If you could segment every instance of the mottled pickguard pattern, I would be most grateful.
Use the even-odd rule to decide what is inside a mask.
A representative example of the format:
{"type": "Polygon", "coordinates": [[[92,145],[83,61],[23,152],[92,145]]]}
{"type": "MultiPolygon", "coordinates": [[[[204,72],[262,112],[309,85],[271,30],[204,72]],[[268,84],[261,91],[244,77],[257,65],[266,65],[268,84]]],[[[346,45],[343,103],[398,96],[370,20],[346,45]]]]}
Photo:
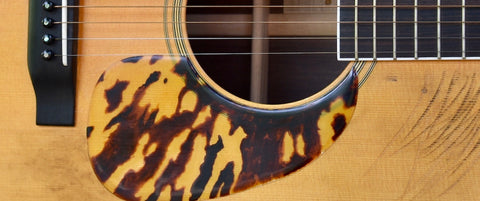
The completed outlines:
{"type": "Polygon", "coordinates": [[[285,109],[258,109],[239,104],[218,94],[202,81],[184,58],[153,56],[151,57],[135,57],[126,59],[116,66],[110,68],[101,76],[94,91],[87,131],[89,153],[94,170],[100,180],[108,189],[121,198],[128,200],[192,200],[213,198],[230,194],[289,174],[305,165],[317,157],[337,139],[351,118],[356,103],[357,87],[356,73],[352,72],[338,86],[325,96],[296,107],[285,109]]]}

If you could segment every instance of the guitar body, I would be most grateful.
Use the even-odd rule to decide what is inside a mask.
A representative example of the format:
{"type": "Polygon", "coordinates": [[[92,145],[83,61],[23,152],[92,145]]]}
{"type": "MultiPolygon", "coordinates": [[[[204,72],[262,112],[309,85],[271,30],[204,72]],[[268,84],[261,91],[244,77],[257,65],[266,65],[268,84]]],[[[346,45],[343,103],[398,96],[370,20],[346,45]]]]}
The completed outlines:
{"type": "MultiPolygon", "coordinates": [[[[478,179],[480,172],[477,164],[480,153],[477,145],[480,139],[478,126],[480,80],[477,74],[480,61],[422,61],[418,62],[379,62],[359,92],[356,110],[350,123],[336,143],[324,154],[293,174],[276,181],[219,199],[224,200],[402,200],[476,200],[479,192],[478,179]]],[[[5,22],[0,25],[2,61],[0,65],[0,83],[3,87],[0,91],[0,133],[2,137],[0,144],[1,161],[0,168],[0,199],[10,200],[120,200],[99,183],[91,165],[85,130],[89,126],[88,119],[91,99],[99,77],[110,66],[122,60],[126,56],[88,57],[78,57],[76,123],[74,127],[51,127],[35,125],[35,97],[29,76],[26,59],[28,1],[0,1],[0,12],[5,22]]],[[[147,41],[103,41],[85,40],[79,42],[79,53],[124,53],[175,52],[175,44],[165,40],[147,41]]],[[[132,25],[127,30],[114,24],[86,24],[79,26],[79,37],[158,37],[158,33],[165,33],[165,27],[132,25]]],[[[136,21],[153,21],[164,14],[153,9],[140,13],[134,9],[111,10],[107,9],[83,9],[78,13],[81,21],[136,21]]],[[[119,1],[103,0],[102,5],[135,5],[130,1],[119,1]]],[[[145,1],[141,3],[156,5],[166,3],[157,1],[145,1]]],[[[80,5],[93,3],[81,0],[80,5]]]]}

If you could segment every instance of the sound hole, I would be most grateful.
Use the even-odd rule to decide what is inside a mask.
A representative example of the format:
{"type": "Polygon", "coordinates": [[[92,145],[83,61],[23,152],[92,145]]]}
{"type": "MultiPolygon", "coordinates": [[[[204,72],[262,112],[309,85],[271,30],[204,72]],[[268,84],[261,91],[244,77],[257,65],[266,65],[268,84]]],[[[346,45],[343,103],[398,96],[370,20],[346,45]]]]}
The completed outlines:
{"type": "MultiPolygon", "coordinates": [[[[317,93],[333,81],[344,69],[347,63],[336,61],[336,55],[335,24],[307,23],[268,23],[268,34],[265,38],[268,47],[267,52],[268,65],[266,99],[265,103],[274,104],[287,103],[303,99],[317,93]],[[284,54],[277,54],[280,52],[287,52],[284,54]]],[[[187,30],[190,44],[194,53],[203,53],[195,57],[206,73],[219,85],[231,93],[241,98],[251,100],[251,70],[252,54],[238,54],[239,53],[252,53],[252,23],[235,23],[240,22],[252,21],[253,7],[234,7],[236,5],[253,5],[253,0],[231,0],[227,1],[213,0],[188,0],[188,6],[201,5],[228,5],[233,7],[229,8],[207,7],[188,7],[187,12],[187,21],[200,23],[187,23],[187,30]],[[225,55],[209,55],[204,53],[221,53],[225,55]],[[219,20],[226,23],[218,23],[219,20]]],[[[336,20],[335,8],[293,8],[292,5],[335,5],[336,1],[290,0],[270,0],[269,5],[277,6],[268,9],[268,21],[296,21],[329,20],[333,22],[336,20]]]]}

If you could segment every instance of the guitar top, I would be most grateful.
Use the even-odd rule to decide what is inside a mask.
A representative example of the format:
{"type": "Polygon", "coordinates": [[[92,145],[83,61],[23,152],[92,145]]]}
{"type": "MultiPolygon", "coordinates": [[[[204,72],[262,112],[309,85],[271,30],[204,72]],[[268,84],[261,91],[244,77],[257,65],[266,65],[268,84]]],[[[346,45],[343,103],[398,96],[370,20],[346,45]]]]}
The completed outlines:
{"type": "MultiPolygon", "coordinates": [[[[142,122],[158,127],[157,123],[167,122],[170,117],[196,114],[211,118],[190,118],[174,137],[168,138],[180,151],[182,142],[192,142],[192,149],[203,147],[191,157],[199,160],[177,160],[183,157],[175,154],[165,156],[170,163],[152,163],[153,170],[164,170],[176,163],[180,167],[189,167],[187,163],[198,163],[195,167],[200,172],[211,172],[213,177],[233,172],[241,172],[230,180],[237,184],[249,174],[256,175],[259,182],[229,187],[227,180],[212,180],[205,183],[201,199],[230,194],[217,200],[477,200],[479,192],[478,178],[480,173],[478,162],[480,156],[479,111],[480,80],[478,75],[480,63],[474,60],[428,61],[351,62],[340,76],[326,91],[333,91],[339,87],[350,74],[350,69],[358,69],[360,86],[353,116],[341,135],[327,151],[314,160],[329,144],[322,146],[311,155],[298,149],[275,153],[281,160],[268,167],[279,168],[294,163],[299,169],[267,176],[261,175],[262,168],[240,169],[238,164],[255,164],[255,159],[242,158],[238,154],[252,150],[242,146],[235,138],[251,139],[251,124],[233,123],[237,109],[223,108],[216,103],[198,101],[194,104],[182,102],[209,94],[242,109],[262,110],[262,104],[248,103],[220,89],[202,72],[200,63],[192,55],[185,27],[170,23],[151,24],[126,22],[182,21],[185,10],[157,7],[168,5],[186,5],[185,1],[142,1],[144,8],[138,8],[138,2],[122,0],[84,1],[74,2],[88,7],[78,8],[78,22],[92,22],[79,24],[76,56],[74,126],[37,126],[37,102],[27,59],[28,46],[29,0],[0,1],[0,14],[5,23],[0,24],[1,37],[0,92],[0,132],[2,136],[0,151],[2,158],[0,165],[1,193],[2,200],[122,200],[109,191],[143,200],[158,191],[159,184],[147,189],[139,187],[137,172],[142,172],[143,158],[152,154],[173,153],[173,150],[159,151],[159,144],[168,142],[150,135],[132,136],[133,141],[116,141],[115,128],[142,123],[125,117],[123,123],[112,123],[119,119],[135,93],[139,94],[143,85],[150,90],[177,82],[192,88],[179,95],[178,89],[170,90],[172,97],[182,97],[176,107],[160,115],[152,116],[161,106],[155,101],[144,101],[156,93],[144,97],[134,108],[141,108],[154,120],[142,122]],[[222,160],[220,169],[212,166],[212,171],[206,171],[208,165],[200,166],[220,144],[235,143],[236,154],[231,157],[220,151],[215,157],[222,160]],[[123,150],[131,157],[113,160],[104,143],[109,140],[115,141],[111,145],[126,143],[130,146],[143,147],[141,151],[123,150]],[[223,134],[206,135],[186,133],[200,128],[201,124],[210,123],[210,130],[227,129],[223,134]],[[164,57],[151,66],[152,54],[172,53],[173,58],[164,57]],[[144,69],[146,73],[121,73],[117,70],[139,67],[144,69]],[[164,68],[173,68],[181,60],[186,61],[181,72],[165,71],[164,68]],[[147,55],[135,63],[122,61],[133,55],[147,55]],[[124,185],[137,191],[125,193],[118,187],[124,185]],[[155,84],[147,85],[155,76],[154,71],[161,71],[155,84]],[[141,164],[133,167],[119,165],[118,160],[124,160],[125,164],[141,164]],[[127,83],[127,77],[136,75],[139,80],[127,83]],[[110,90],[112,100],[101,94],[110,90]],[[215,124],[226,124],[228,127],[216,128],[215,124]],[[155,39],[151,40],[127,40],[132,38],[155,39]],[[232,194],[247,187],[253,187],[248,190],[232,194]],[[103,82],[97,82],[105,71],[103,82]],[[290,174],[272,182],[266,181],[290,174]],[[194,79],[198,85],[188,85],[194,79]],[[90,112],[98,106],[97,114],[90,112]],[[160,65],[162,61],[172,65],[160,65]],[[165,81],[165,75],[173,76],[165,81]],[[125,22],[121,23],[103,23],[99,22],[125,22]]],[[[280,141],[268,143],[273,146],[288,144],[298,148],[302,143],[307,147],[316,143],[292,131],[282,133],[280,141]]],[[[185,189],[183,195],[192,193],[187,187],[200,183],[195,175],[186,182],[166,185],[163,191],[176,193],[185,189]]],[[[314,102],[329,93],[322,93],[296,105],[314,102]]],[[[479,1],[466,1],[465,9],[479,6],[479,1]]],[[[416,48],[413,40],[400,48],[416,48]]],[[[464,47],[475,54],[477,50],[467,43],[464,47]]],[[[161,193],[159,197],[167,199],[175,194],[161,193]]],[[[454,47],[462,53],[462,39],[454,47]]],[[[284,1],[285,5],[312,2],[284,1]]],[[[470,33],[467,27],[476,23],[465,23],[465,34],[470,33]]],[[[323,103],[340,103],[350,105],[344,101],[327,101],[323,103]]],[[[279,108],[288,110],[292,104],[287,104],[279,108]]],[[[270,112],[275,107],[267,105],[265,111],[270,112]]],[[[155,171],[150,178],[156,178],[160,171],[155,171]]],[[[445,6],[453,1],[438,1],[445,6]]],[[[434,40],[434,49],[438,50],[438,41],[434,40]]],[[[43,49],[38,51],[38,56],[44,56],[43,49]]],[[[53,45],[63,44],[60,38],[53,45]]],[[[144,182],[169,181],[156,179],[144,182]]],[[[265,153],[253,151],[252,155],[265,153]]],[[[332,139],[329,133],[325,139],[332,139]]],[[[298,7],[290,11],[298,12],[298,7]]],[[[345,57],[355,57],[354,53],[345,57]]]]}

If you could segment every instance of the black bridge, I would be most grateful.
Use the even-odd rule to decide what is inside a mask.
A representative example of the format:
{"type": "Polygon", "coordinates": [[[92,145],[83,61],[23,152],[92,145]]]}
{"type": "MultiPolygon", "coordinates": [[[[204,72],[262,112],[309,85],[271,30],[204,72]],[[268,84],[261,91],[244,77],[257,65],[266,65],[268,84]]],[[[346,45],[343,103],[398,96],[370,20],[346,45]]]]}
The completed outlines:
{"type": "Polygon", "coordinates": [[[74,125],[75,99],[75,83],[76,61],[74,57],[69,55],[76,55],[76,44],[74,40],[67,40],[70,38],[75,38],[77,33],[77,25],[66,22],[76,21],[77,17],[77,13],[75,8],[67,7],[69,5],[77,5],[75,0],[29,0],[29,22],[28,45],[28,66],[36,97],[36,119],[37,125],[57,125],[70,126],[74,125]]]}

